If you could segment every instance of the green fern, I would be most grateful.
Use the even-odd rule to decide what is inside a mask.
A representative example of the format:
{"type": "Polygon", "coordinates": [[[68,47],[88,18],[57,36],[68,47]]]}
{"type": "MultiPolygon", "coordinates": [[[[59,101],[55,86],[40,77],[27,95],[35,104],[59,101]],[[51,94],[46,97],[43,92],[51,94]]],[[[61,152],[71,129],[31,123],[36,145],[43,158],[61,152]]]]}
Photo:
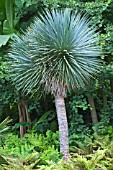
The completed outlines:
{"type": "Polygon", "coordinates": [[[7,158],[8,165],[4,164],[2,164],[0,168],[2,169],[0,170],[21,170],[19,169],[24,170],[32,170],[40,160],[38,157],[38,154],[36,153],[34,153],[28,156],[24,159],[23,160],[21,159],[17,159],[19,158],[13,159],[7,158]]]}
{"type": "Polygon", "coordinates": [[[0,123],[0,141],[1,143],[3,138],[4,139],[5,138],[7,133],[8,133],[10,128],[9,123],[13,122],[12,121],[11,118],[10,120],[8,116],[7,118],[0,123]]]}
{"type": "Polygon", "coordinates": [[[7,160],[3,157],[5,156],[0,155],[0,165],[4,164],[8,164],[7,160]]]}

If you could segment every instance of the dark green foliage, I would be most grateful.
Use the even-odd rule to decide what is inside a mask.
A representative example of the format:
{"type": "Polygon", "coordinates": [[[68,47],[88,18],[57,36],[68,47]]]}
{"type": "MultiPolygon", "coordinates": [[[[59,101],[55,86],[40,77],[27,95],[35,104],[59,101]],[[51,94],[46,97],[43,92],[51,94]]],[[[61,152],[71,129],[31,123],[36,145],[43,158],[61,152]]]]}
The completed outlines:
{"type": "Polygon", "coordinates": [[[76,98],[74,95],[71,99],[71,101],[69,101],[68,108],[70,113],[69,118],[69,127],[70,141],[70,145],[74,145],[75,144],[76,146],[76,140],[83,141],[84,141],[85,136],[86,134],[88,135],[90,134],[90,130],[88,126],[86,126],[84,121],[83,119],[83,115],[88,113],[87,112],[89,106],[86,99],[83,95],[77,96],[76,94],[76,98]],[[80,115],[79,112],[79,108],[81,109],[81,113],[80,115]],[[86,113],[81,114],[83,113],[86,109],[86,113]]]}
{"type": "Polygon", "coordinates": [[[44,133],[48,130],[46,129],[49,129],[53,131],[56,131],[57,129],[57,122],[56,113],[52,110],[49,111],[43,114],[40,118],[36,123],[37,124],[33,125],[33,129],[34,129],[39,132],[44,133]]]}
{"type": "MultiPolygon", "coordinates": [[[[70,158],[65,162],[62,160],[60,160],[60,156],[57,149],[55,148],[58,148],[58,134],[53,133],[49,130],[46,134],[46,136],[42,135],[38,135],[32,131],[28,132],[23,139],[19,139],[16,135],[9,134],[9,137],[5,139],[4,146],[0,148],[0,153],[1,151],[2,155],[0,158],[2,165],[0,163],[0,168],[4,170],[10,168],[14,169],[19,170],[20,166],[23,169],[27,168],[27,170],[31,170],[35,168],[48,170],[52,169],[57,170],[59,170],[59,168],[62,168],[62,170],[69,169],[75,170],[76,167],[79,170],[93,170],[96,168],[101,168],[107,170],[111,170],[113,167],[113,145],[112,136],[106,135],[108,136],[98,136],[96,132],[92,135],[92,140],[90,137],[86,136],[84,142],[77,142],[78,146],[78,147],[73,146],[72,148],[71,146],[70,158]]],[[[113,133],[113,131],[111,127],[109,127],[109,133],[107,131],[107,134],[109,134],[113,133]]]]}
{"type": "Polygon", "coordinates": [[[16,116],[17,111],[18,110],[14,107],[17,106],[17,102],[19,97],[18,94],[17,90],[15,88],[14,84],[13,84],[7,71],[8,67],[8,63],[6,58],[4,57],[5,49],[3,48],[1,48],[0,55],[0,121],[1,121],[7,117],[10,116],[15,120],[17,120],[17,119],[14,115],[13,117],[13,112],[16,116]]]}

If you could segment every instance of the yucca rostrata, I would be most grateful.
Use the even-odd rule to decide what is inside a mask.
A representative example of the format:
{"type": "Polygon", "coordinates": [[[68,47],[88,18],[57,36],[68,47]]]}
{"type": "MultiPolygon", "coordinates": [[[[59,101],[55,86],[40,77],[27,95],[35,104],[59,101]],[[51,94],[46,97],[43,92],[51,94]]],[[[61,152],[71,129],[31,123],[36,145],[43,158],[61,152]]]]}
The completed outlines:
{"type": "Polygon", "coordinates": [[[50,12],[47,10],[45,15],[40,15],[40,18],[35,18],[33,23],[23,35],[19,36],[15,36],[11,44],[11,48],[9,53],[11,68],[10,66],[11,75],[13,79],[16,83],[18,88],[22,90],[27,93],[32,90],[36,92],[36,91],[40,91],[41,87],[45,92],[49,92],[54,95],[59,128],[60,140],[60,152],[64,152],[64,157],[69,154],[68,133],[68,126],[65,105],[64,99],[66,96],[66,91],[70,92],[80,87],[85,85],[94,75],[99,69],[100,65],[97,56],[99,56],[101,52],[100,48],[98,45],[98,33],[95,32],[96,28],[93,26],[91,26],[91,22],[88,17],[82,14],[78,14],[77,12],[72,12],[69,8],[64,10],[54,10],[50,12]]]}

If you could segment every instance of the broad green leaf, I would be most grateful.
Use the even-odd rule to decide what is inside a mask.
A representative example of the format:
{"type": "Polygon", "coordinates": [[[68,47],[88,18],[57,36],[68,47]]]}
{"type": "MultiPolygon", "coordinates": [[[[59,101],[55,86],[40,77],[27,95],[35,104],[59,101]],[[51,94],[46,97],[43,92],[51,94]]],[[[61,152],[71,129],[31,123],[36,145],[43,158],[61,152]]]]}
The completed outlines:
{"type": "Polygon", "coordinates": [[[5,8],[5,0],[0,0],[0,8],[3,8],[1,9],[5,8]]]}
{"type": "Polygon", "coordinates": [[[0,35],[0,48],[2,45],[6,45],[6,44],[10,38],[12,36],[10,35],[0,35]]]}
{"type": "Polygon", "coordinates": [[[5,13],[6,15],[5,10],[5,0],[0,0],[0,21],[4,21],[5,19],[5,13]]]}
{"type": "Polygon", "coordinates": [[[13,21],[14,17],[14,9],[13,8],[14,4],[14,0],[5,0],[6,16],[7,20],[11,29],[11,34],[13,31],[12,32],[14,25],[13,21]]]}
{"type": "Polygon", "coordinates": [[[8,20],[5,20],[3,23],[3,33],[6,34],[10,34],[18,32],[13,28],[11,28],[9,23],[8,20]]]}
{"type": "Polygon", "coordinates": [[[44,113],[40,119],[38,120],[37,124],[43,123],[51,113],[51,111],[47,111],[49,112],[44,113]]]}
{"type": "Polygon", "coordinates": [[[11,30],[8,20],[5,20],[3,23],[3,34],[11,34],[11,30]]]}
{"type": "Polygon", "coordinates": [[[1,9],[0,7],[0,21],[4,21],[5,19],[5,9],[1,9]]]}
{"type": "Polygon", "coordinates": [[[28,122],[18,122],[20,123],[16,123],[13,127],[13,129],[16,129],[20,127],[21,126],[29,126],[31,124],[28,122]]]}
{"type": "Polygon", "coordinates": [[[1,36],[3,29],[2,31],[2,26],[0,24],[0,34],[1,36]]]}
{"type": "Polygon", "coordinates": [[[24,2],[23,2],[20,0],[15,0],[15,5],[19,8],[23,7],[24,2]]]}

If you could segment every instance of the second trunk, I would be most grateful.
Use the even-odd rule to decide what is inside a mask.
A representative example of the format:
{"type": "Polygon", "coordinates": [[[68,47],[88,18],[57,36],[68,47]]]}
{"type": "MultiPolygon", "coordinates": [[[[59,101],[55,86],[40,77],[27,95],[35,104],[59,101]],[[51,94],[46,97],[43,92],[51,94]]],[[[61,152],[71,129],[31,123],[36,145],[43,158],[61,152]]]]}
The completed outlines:
{"type": "Polygon", "coordinates": [[[98,120],[95,106],[94,101],[95,100],[91,97],[89,98],[88,96],[88,101],[90,105],[91,109],[91,113],[92,123],[94,124],[98,122],[98,120]]]}

